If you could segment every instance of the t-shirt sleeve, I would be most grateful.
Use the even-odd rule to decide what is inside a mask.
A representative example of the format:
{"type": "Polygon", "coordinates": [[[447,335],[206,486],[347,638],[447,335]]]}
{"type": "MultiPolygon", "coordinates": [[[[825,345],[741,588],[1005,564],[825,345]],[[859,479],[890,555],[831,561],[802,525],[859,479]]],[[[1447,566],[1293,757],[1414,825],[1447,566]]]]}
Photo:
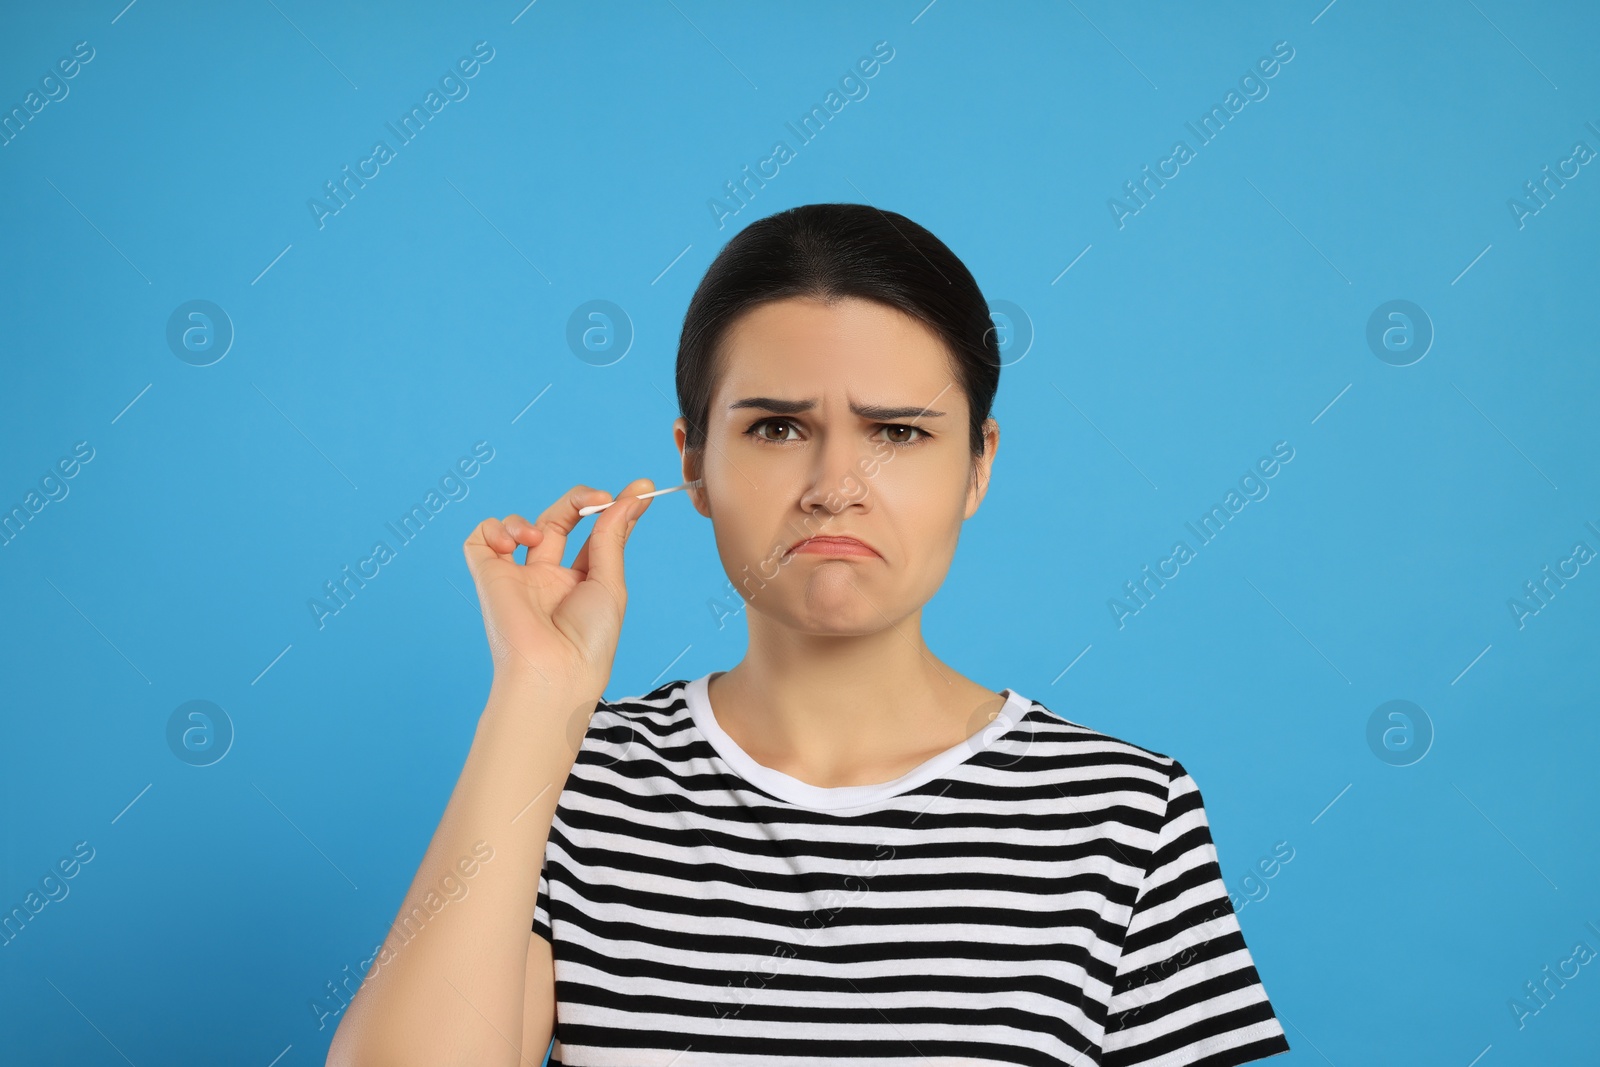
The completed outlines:
{"type": "Polygon", "coordinates": [[[1104,1067],[1232,1067],[1288,1051],[1290,1047],[1258,975],[1225,886],[1199,787],[1176,759],[1170,765],[1166,811],[1135,900],[1112,987],[1102,1051],[1104,1067]]]}
{"type": "Polygon", "coordinates": [[[533,918],[532,931],[553,944],[553,940],[549,917],[549,906],[550,902],[548,880],[548,863],[546,859],[541,871],[537,893],[536,908],[533,918]]]}

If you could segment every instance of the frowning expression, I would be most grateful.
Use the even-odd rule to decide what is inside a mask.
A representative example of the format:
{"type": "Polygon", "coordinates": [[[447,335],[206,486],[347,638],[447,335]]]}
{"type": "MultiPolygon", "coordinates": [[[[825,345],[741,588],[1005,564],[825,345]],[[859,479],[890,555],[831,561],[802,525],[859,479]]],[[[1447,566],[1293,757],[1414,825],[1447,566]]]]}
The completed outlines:
{"type": "MultiPolygon", "coordinates": [[[[722,338],[703,455],[685,455],[685,480],[704,478],[703,488],[691,492],[698,510],[712,519],[722,565],[751,609],[803,632],[846,635],[879,631],[920,608],[942,584],[956,549],[962,522],[977,511],[998,442],[998,426],[989,419],[985,456],[976,461],[970,450],[968,401],[947,348],[937,333],[895,308],[849,296],[830,303],[807,297],[765,302],[735,320],[722,338]],[[829,537],[854,539],[854,543],[828,542],[829,537]]],[[[688,423],[680,417],[674,431],[681,452],[688,423]]]]}

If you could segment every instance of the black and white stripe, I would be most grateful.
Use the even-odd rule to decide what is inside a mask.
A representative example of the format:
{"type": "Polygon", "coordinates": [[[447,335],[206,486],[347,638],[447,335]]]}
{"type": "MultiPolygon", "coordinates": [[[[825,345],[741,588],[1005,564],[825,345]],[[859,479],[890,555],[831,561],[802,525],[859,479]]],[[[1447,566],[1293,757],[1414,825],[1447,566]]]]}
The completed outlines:
{"type": "Polygon", "coordinates": [[[1008,689],[1005,717],[968,743],[893,783],[842,790],[818,789],[758,766],[719,731],[704,700],[708,675],[599,705],[556,808],[532,928],[554,946],[557,1015],[550,1067],[738,1067],[817,1060],[862,1067],[999,1064],[1232,1067],[1289,1049],[1227,897],[1198,787],[1178,761],[1069,721],[1008,689]]]}

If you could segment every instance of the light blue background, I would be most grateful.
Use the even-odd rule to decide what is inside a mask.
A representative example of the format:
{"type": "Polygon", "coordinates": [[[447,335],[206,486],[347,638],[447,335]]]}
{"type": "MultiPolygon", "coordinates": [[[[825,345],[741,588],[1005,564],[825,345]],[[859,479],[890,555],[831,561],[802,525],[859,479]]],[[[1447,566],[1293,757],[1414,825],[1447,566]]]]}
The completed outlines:
{"type": "MultiPolygon", "coordinates": [[[[1012,686],[1064,716],[1183,760],[1202,788],[1230,888],[1281,840],[1295,852],[1239,917],[1298,1064],[1552,1064],[1592,1057],[1600,1034],[1600,964],[1589,964],[1519,1029],[1509,1002],[1584,942],[1600,951],[1595,772],[1599,567],[1586,566],[1520,629],[1507,602],[1581,540],[1600,551],[1595,342],[1600,166],[1589,164],[1520,229],[1506,201],[1600,126],[1593,6],[1476,0],[1199,5],[974,4],[475,3],[410,9],[268,0],[231,5],[111,2],[10,8],[0,19],[0,104],[8,111],[81,39],[96,55],[1,153],[0,506],[9,511],[81,440],[95,456],[0,554],[5,617],[0,905],[10,911],[80,839],[96,856],[0,954],[0,1022],[7,1062],[321,1064],[330,1036],[307,1005],[382,940],[444,808],[488,690],[490,661],[460,543],[486,515],[536,514],[569,485],[675,484],[673,358],[687,299],[721,244],[752,219],[801,202],[866,201],[917,219],[965,259],[989,298],[1023,308],[1035,338],[1004,370],[995,412],[1003,431],[994,484],[925,620],[930,645],[989,688],[1012,686]],[[495,458],[348,606],[319,629],[307,605],[480,440],[495,458]],[[1224,531],[1120,629],[1107,606],[1280,440],[1295,455],[1224,531]],[[307,205],[481,39],[495,58],[320,230],[307,205]],[[883,39],[894,59],[721,230],[708,205],[883,39]],[[1281,41],[1295,57],[1120,230],[1107,205],[1281,41]],[[237,333],[225,359],[197,368],[167,348],[167,318],[193,298],[220,304],[237,333]],[[1392,367],[1366,345],[1368,316],[1391,298],[1420,304],[1437,334],[1425,359],[1392,367]],[[222,761],[196,769],[167,748],[167,719],[194,698],[221,705],[237,733],[222,761]],[[567,317],[594,298],[623,307],[636,336],[622,360],[597,367],[567,347],[567,317]],[[1400,698],[1423,708],[1434,737],[1420,762],[1392,767],[1366,741],[1374,709],[1400,698]]],[[[734,665],[744,649],[741,618],[720,629],[712,603],[733,601],[706,523],[678,496],[659,500],[629,545],[630,612],[608,697],[734,665]]]]}

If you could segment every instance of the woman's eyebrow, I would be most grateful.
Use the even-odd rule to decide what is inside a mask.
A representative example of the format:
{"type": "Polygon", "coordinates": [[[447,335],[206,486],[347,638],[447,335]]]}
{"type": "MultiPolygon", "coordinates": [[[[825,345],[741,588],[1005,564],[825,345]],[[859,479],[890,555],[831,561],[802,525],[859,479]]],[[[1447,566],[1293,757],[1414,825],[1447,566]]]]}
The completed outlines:
{"type": "MultiPolygon", "coordinates": [[[[944,412],[917,406],[860,405],[852,402],[849,409],[859,417],[881,421],[910,418],[935,418],[945,416],[944,412]]],[[[787,400],[757,396],[737,400],[729,405],[729,410],[745,408],[757,408],[784,415],[797,414],[815,409],[816,401],[812,399],[800,400],[787,400]]]]}

